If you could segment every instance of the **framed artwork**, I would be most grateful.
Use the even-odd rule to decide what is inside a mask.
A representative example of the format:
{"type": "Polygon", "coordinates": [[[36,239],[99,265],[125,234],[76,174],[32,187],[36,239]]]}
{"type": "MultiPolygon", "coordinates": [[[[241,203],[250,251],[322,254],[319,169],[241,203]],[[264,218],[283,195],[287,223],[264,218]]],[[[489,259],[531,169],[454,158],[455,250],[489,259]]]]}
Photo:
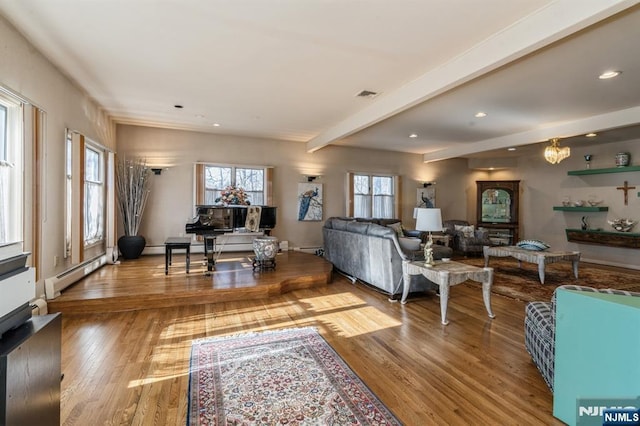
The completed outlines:
{"type": "Polygon", "coordinates": [[[435,190],[435,185],[432,184],[425,187],[419,188],[417,190],[417,201],[416,206],[423,208],[432,208],[436,207],[435,190]]]}
{"type": "Polygon", "coordinates": [[[321,221],[323,214],[323,185],[316,183],[298,183],[298,221],[321,221]]]}

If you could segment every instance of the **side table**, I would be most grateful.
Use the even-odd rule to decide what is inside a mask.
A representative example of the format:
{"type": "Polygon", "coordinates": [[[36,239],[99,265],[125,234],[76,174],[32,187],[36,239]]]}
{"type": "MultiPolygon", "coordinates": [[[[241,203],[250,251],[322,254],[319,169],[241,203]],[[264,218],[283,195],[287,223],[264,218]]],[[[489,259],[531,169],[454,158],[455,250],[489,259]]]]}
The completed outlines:
{"type": "Polygon", "coordinates": [[[441,322],[444,326],[448,324],[446,317],[450,287],[461,283],[467,280],[476,281],[482,283],[483,300],[489,317],[495,318],[491,308],[491,289],[493,281],[493,268],[486,267],[480,268],[462,263],[451,261],[436,261],[432,267],[425,266],[424,261],[403,261],[403,291],[401,303],[405,304],[409,291],[411,275],[422,275],[440,287],[441,322]]]}
{"type": "Polygon", "coordinates": [[[189,273],[190,257],[190,253],[191,237],[169,237],[165,242],[165,275],[169,274],[168,273],[169,267],[172,262],[172,250],[177,249],[184,249],[186,252],[186,273],[189,273]]]}

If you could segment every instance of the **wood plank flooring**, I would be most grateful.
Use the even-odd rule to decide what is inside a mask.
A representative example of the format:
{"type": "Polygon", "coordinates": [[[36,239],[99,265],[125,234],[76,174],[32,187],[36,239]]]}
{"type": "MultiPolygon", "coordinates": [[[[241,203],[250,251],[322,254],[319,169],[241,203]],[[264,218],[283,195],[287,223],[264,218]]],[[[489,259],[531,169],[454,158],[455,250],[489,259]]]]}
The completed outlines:
{"type": "Polygon", "coordinates": [[[249,253],[223,253],[217,263],[214,271],[207,275],[206,262],[197,260],[197,255],[192,255],[190,273],[186,273],[184,254],[174,253],[173,264],[165,276],[164,256],[143,256],[135,260],[124,260],[116,265],[106,265],[66,290],[58,297],[49,301],[49,310],[53,312],[74,313],[111,312],[210,303],[238,299],[263,298],[297,289],[326,285],[331,281],[332,265],[319,257],[300,252],[284,252],[278,254],[276,269],[259,272],[253,269],[249,253]]]}
{"type": "MultiPolygon", "coordinates": [[[[480,284],[472,283],[452,287],[448,312],[449,326],[440,325],[439,298],[431,293],[415,294],[406,305],[389,302],[387,297],[359,283],[353,284],[340,275],[334,275],[332,284],[299,289],[272,296],[218,299],[217,303],[204,303],[117,312],[63,313],[62,400],[62,425],[186,425],[190,347],[193,339],[283,328],[314,326],[383,402],[407,425],[562,425],[552,415],[552,395],[525,350],[523,333],[524,303],[500,296],[491,298],[496,319],[488,319],[483,303],[480,284]]],[[[112,279],[111,286],[124,280],[130,288],[145,287],[149,277],[149,265],[155,262],[164,277],[164,257],[149,257],[130,263],[125,279],[121,268],[105,268],[101,280],[112,279]]],[[[304,272],[316,256],[300,254],[288,259],[292,266],[304,272]]],[[[190,286],[194,276],[177,278],[190,286]]]]}

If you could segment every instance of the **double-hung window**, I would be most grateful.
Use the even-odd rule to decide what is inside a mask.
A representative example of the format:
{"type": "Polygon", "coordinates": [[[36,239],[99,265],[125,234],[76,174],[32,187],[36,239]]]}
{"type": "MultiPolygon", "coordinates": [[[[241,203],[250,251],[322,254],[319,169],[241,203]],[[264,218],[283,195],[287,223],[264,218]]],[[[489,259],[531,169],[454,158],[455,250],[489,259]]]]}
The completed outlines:
{"type": "Polygon", "coordinates": [[[84,240],[85,246],[90,245],[103,240],[104,236],[104,163],[102,151],[97,148],[87,144],[85,148],[84,196],[84,240]]]}
{"type": "Polygon", "coordinates": [[[393,218],[398,216],[396,194],[396,188],[398,184],[398,177],[381,175],[355,173],[351,175],[350,184],[350,198],[349,203],[353,210],[347,214],[357,217],[393,218]]]}
{"type": "Polygon", "coordinates": [[[23,217],[23,153],[22,118],[23,110],[21,101],[13,98],[0,90],[0,244],[19,242],[23,239],[22,225],[23,217]]]}
{"type": "Polygon", "coordinates": [[[241,188],[246,192],[248,199],[252,205],[265,205],[267,198],[266,190],[267,186],[266,183],[267,169],[263,167],[244,167],[225,165],[213,165],[205,164],[197,166],[202,166],[204,178],[204,192],[203,203],[210,205],[216,204],[216,199],[218,199],[224,189],[230,186],[241,188]]]}

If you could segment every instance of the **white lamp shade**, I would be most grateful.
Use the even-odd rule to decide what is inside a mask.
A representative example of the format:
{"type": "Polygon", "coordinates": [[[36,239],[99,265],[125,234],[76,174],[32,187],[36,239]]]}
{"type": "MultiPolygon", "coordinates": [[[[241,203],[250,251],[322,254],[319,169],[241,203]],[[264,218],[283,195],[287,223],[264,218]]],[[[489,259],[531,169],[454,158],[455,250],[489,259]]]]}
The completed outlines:
{"type": "Polygon", "coordinates": [[[441,209],[437,208],[418,208],[417,211],[416,230],[421,231],[442,231],[443,228],[441,214],[441,209]]]}

